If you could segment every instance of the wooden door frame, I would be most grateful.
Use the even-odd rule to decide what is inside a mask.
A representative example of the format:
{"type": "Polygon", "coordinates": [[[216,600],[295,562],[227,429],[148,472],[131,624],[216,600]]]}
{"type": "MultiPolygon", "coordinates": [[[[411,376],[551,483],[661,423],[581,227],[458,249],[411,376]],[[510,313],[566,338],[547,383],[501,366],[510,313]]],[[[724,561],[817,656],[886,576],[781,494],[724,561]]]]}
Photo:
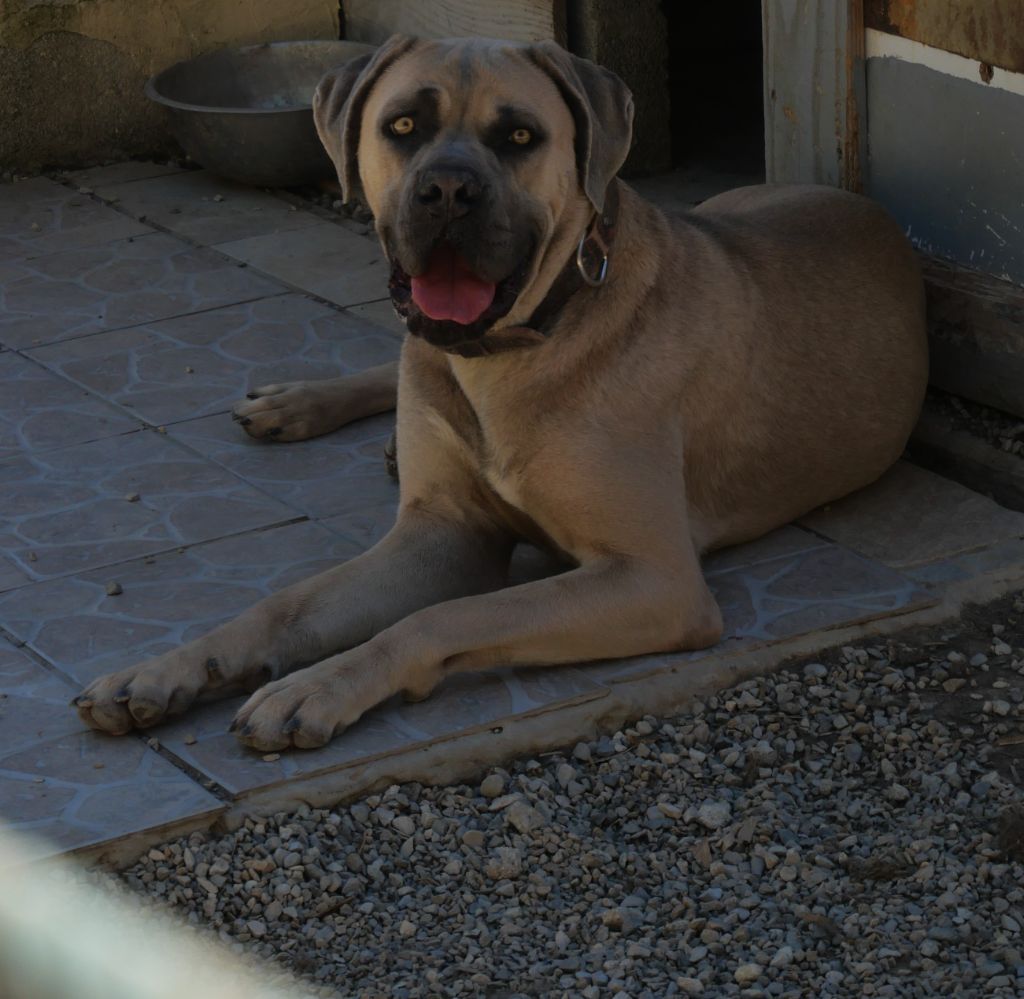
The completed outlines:
{"type": "Polygon", "coordinates": [[[864,0],[762,0],[765,144],[766,177],[769,182],[823,183],[859,192],[863,186],[862,169],[866,161],[864,0]]]}

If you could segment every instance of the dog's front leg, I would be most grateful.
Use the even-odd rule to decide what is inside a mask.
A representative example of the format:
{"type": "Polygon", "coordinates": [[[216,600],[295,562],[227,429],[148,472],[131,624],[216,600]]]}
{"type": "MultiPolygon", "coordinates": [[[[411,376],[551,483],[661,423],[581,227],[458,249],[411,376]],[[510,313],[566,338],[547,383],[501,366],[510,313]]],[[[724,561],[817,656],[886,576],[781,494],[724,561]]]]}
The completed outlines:
{"type": "Polygon", "coordinates": [[[251,437],[282,442],[303,440],[331,432],[356,420],[394,409],[396,405],[398,373],[398,363],[392,362],[352,374],[332,379],[286,382],[255,387],[233,408],[233,416],[251,437]]]}
{"type": "Polygon", "coordinates": [[[581,661],[711,645],[721,636],[721,615],[702,578],[696,556],[691,554],[682,568],[666,568],[618,557],[599,558],[561,576],[435,605],[409,616],[363,645],[263,687],[242,707],[233,726],[244,743],[262,750],[323,745],[376,704],[400,690],[413,699],[425,698],[446,675],[496,665],[531,665],[581,661]]]}
{"type": "Polygon", "coordinates": [[[503,584],[512,542],[505,535],[480,521],[475,524],[413,506],[403,509],[394,528],[378,545],[359,557],[266,598],[235,619],[190,644],[127,669],[98,678],[73,701],[86,724],[112,734],[124,734],[133,728],[150,726],[183,711],[197,699],[211,699],[254,688],[297,667],[362,643],[402,618],[432,603],[494,589],[503,584]]]}

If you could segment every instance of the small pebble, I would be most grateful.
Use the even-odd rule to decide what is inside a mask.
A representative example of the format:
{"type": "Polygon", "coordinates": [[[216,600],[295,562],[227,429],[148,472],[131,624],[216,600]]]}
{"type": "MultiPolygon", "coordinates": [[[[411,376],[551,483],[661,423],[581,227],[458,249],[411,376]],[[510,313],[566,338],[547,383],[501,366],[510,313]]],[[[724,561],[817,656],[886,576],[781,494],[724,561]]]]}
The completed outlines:
{"type": "Polygon", "coordinates": [[[748,985],[755,981],[761,976],[763,969],[761,965],[754,963],[746,963],[737,967],[734,973],[734,977],[737,983],[741,985],[748,985]]]}
{"type": "Polygon", "coordinates": [[[115,581],[111,581],[106,584],[106,591],[107,595],[112,596],[120,595],[124,592],[121,584],[115,581]]]}
{"type": "Polygon", "coordinates": [[[708,801],[701,804],[697,814],[698,821],[709,830],[718,830],[728,823],[731,817],[731,805],[725,801],[718,802],[708,801]]]}
{"type": "Polygon", "coordinates": [[[590,747],[585,743],[580,742],[574,747],[573,754],[574,758],[583,762],[589,762],[591,759],[591,754],[590,747]]]}

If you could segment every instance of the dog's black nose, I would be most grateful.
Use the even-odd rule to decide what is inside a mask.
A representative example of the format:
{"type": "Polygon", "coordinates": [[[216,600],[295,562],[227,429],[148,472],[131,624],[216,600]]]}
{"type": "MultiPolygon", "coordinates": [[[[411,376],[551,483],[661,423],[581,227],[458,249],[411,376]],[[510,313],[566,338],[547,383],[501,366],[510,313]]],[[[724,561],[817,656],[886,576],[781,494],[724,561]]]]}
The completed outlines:
{"type": "Polygon", "coordinates": [[[470,167],[437,165],[424,171],[416,190],[417,201],[432,215],[443,216],[450,219],[463,217],[471,212],[479,202],[483,191],[483,185],[478,174],[470,167]]]}

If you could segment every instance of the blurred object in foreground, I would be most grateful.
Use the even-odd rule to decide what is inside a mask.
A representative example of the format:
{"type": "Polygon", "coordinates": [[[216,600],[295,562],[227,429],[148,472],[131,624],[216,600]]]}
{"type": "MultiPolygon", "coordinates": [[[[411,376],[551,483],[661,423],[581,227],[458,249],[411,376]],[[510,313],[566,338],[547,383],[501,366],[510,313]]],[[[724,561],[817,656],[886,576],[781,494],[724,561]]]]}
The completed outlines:
{"type": "Polygon", "coordinates": [[[99,886],[97,877],[69,861],[31,864],[23,840],[0,826],[0,996],[4,999],[231,999],[305,999],[313,994],[279,969],[237,958],[211,938],[198,935],[123,888],[99,886]]]}

